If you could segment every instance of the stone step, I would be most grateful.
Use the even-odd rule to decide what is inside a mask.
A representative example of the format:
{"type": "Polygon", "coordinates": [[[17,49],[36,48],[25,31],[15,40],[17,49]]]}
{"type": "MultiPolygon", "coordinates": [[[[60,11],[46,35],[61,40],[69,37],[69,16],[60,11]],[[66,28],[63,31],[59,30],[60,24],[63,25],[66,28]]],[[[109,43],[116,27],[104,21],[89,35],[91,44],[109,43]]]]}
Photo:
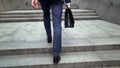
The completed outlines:
{"type": "MultiPolygon", "coordinates": [[[[31,5],[30,3],[29,5],[25,6],[21,6],[18,8],[16,9],[19,10],[34,10],[32,6],[31,5]]],[[[71,9],[78,9],[80,7],[76,4],[71,4],[71,9]]],[[[41,5],[38,9],[39,11],[41,9],[41,5]]],[[[67,7],[63,6],[64,9],[67,7]]]]}
{"type": "MultiPolygon", "coordinates": [[[[75,51],[73,52],[82,51],[88,51],[105,50],[120,50],[120,25],[118,25],[108,22],[101,20],[78,20],[80,21],[75,21],[75,27],[71,29],[64,28],[64,23],[62,20],[62,52],[70,52],[75,51]]],[[[20,22],[22,23],[16,22],[12,23],[12,22],[10,23],[0,23],[0,55],[8,55],[23,54],[40,53],[45,53],[52,52],[52,44],[48,44],[46,40],[46,35],[44,27],[44,23],[42,22],[20,22]]],[[[53,32],[53,27],[52,29],[52,34],[53,32]]]]}
{"type": "MultiPolygon", "coordinates": [[[[40,41],[23,41],[19,42],[21,41],[17,42],[19,41],[13,42],[6,42],[8,41],[4,42],[0,42],[1,43],[0,48],[0,56],[7,55],[13,55],[28,54],[37,54],[48,53],[52,53],[52,46],[53,48],[52,44],[48,44],[46,40],[42,40],[40,41]]],[[[111,42],[108,40],[109,41],[105,40],[108,42],[107,44],[103,42],[103,43],[101,44],[92,44],[97,42],[90,42],[87,40],[79,39],[77,40],[71,40],[63,41],[62,44],[62,52],[76,52],[83,51],[81,52],[86,51],[95,51],[99,50],[97,51],[102,50],[120,50],[120,42],[118,43],[110,43],[111,42]]],[[[102,42],[102,41],[99,40],[99,42],[102,42]]]]}
{"type": "MultiPolygon", "coordinates": [[[[10,15],[8,14],[12,15],[17,14],[15,15],[22,14],[43,14],[42,10],[12,10],[14,11],[9,11],[1,12],[0,15],[10,15]]],[[[72,9],[72,12],[75,13],[94,13],[96,12],[92,10],[82,9],[72,9]]],[[[65,9],[62,11],[65,12],[65,9]]]]}
{"type": "MultiPolygon", "coordinates": [[[[25,18],[30,17],[28,18],[33,17],[42,17],[44,15],[42,14],[32,14],[24,15],[26,14],[21,14],[19,15],[0,15],[0,18],[25,18]]],[[[74,16],[97,16],[97,14],[95,13],[73,13],[74,16]]],[[[64,15],[65,14],[61,15],[64,16],[64,15]]],[[[51,16],[52,16],[52,15],[51,14],[51,16]]]]}
{"type": "MultiPolygon", "coordinates": [[[[30,22],[28,21],[32,22],[39,21],[43,21],[43,17],[32,17],[30,18],[0,18],[0,22],[2,23],[3,22],[30,22]]],[[[98,16],[74,16],[74,19],[77,20],[97,20],[101,18],[98,16]]],[[[64,20],[64,17],[62,17],[62,20],[64,20]]]]}
{"type": "Polygon", "coordinates": [[[50,54],[51,53],[47,54],[36,54],[26,55],[22,55],[6,56],[0,56],[0,68],[4,68],[2,67],[7,68],[86,68],[103,67],[101,68],[106,67],[113,67],[111,66],[115,67],[113,66],[119,67],[120,65],[120,50],[111,50],[109,51],[99,51],[83,52],[77,52],[65,53],[61,53],[61,60],[59,64],[55,65],[54,65],[52,61],[53,61],[53,58],[52,53],[50,54]]]}

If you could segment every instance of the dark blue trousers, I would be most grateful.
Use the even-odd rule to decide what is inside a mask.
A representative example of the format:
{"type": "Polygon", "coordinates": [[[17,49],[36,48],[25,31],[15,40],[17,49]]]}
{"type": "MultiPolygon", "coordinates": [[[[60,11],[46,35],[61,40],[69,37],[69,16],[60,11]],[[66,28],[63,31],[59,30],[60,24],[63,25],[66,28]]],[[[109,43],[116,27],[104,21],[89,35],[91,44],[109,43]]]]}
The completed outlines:
{"type": "Polygon", "coordinates": [[[44,20],[44,24],[47,35],[47,37],[52,37],[51,32],[50,16],[50,8],[52,12],[53,29],[53,34],[54,32],[53,37],[53,55],[55,56],[59,56],[61,49],[61,37],[62,33],[61,20],[62,15],[63,3],[62,2],[58,2],[46,1],[42,1],[40,2],[44,15],[43,13],[44,20]]]}

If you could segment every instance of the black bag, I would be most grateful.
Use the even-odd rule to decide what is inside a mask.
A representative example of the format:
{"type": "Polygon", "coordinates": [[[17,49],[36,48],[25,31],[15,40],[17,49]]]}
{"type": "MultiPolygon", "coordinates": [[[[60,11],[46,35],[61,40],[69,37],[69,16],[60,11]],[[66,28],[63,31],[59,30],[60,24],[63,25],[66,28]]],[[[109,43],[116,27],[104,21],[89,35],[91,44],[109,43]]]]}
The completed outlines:
{"type": "Polygon", "coordinates": [[[74,26],[74,22],[75,24],[73,16],[71,9],[66,9],[65,12],[65,18],[64,22],[65,20],[64,26],[65,24],[65,28],[73,28],[74,26]]]}

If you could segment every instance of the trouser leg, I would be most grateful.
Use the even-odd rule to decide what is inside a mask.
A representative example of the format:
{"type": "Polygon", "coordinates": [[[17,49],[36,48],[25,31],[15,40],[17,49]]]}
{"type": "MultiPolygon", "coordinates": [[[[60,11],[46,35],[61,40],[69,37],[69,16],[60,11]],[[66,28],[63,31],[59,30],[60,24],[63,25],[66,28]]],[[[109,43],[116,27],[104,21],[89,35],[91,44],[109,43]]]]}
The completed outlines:
{"type": "Polygon", "coordinates": [[[40,2],[43,12],[44,21],[44,25],[47,35],[47,37],[51,37],[51,30],[50,17],[50,3],[48,2],[43,2],[45,1],[41,2],[40,2]]]}
{"type": "Polygon", "coordinates": [[[52,12],[52,16],[53,20],[52,18],[53,22],[53,25],[54,33],[53,37],[54,35],[53,40],[53,55],[55,56],[59,56],[61,49],[61,37],[62,33],[61,20],[62,13],[63,5],[62,3],[58,3],[56,4],[52,4],[51,6],[52,12]]]}

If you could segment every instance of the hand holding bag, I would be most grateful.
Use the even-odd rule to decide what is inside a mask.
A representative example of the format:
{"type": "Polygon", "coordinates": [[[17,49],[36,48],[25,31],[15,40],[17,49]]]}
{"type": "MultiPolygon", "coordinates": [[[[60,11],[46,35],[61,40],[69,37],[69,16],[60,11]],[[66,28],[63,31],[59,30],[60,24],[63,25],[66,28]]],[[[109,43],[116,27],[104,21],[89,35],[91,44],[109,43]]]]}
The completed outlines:
{"type": "Polygon", "coordinates": [[[64,22],[65,20],[64,26],[65,24],[65,28],[73,28],[74,26],[74,22],[75,24],[73,16],[71,9],[66,9],[65,12],[65,18],[64,22]]]}

